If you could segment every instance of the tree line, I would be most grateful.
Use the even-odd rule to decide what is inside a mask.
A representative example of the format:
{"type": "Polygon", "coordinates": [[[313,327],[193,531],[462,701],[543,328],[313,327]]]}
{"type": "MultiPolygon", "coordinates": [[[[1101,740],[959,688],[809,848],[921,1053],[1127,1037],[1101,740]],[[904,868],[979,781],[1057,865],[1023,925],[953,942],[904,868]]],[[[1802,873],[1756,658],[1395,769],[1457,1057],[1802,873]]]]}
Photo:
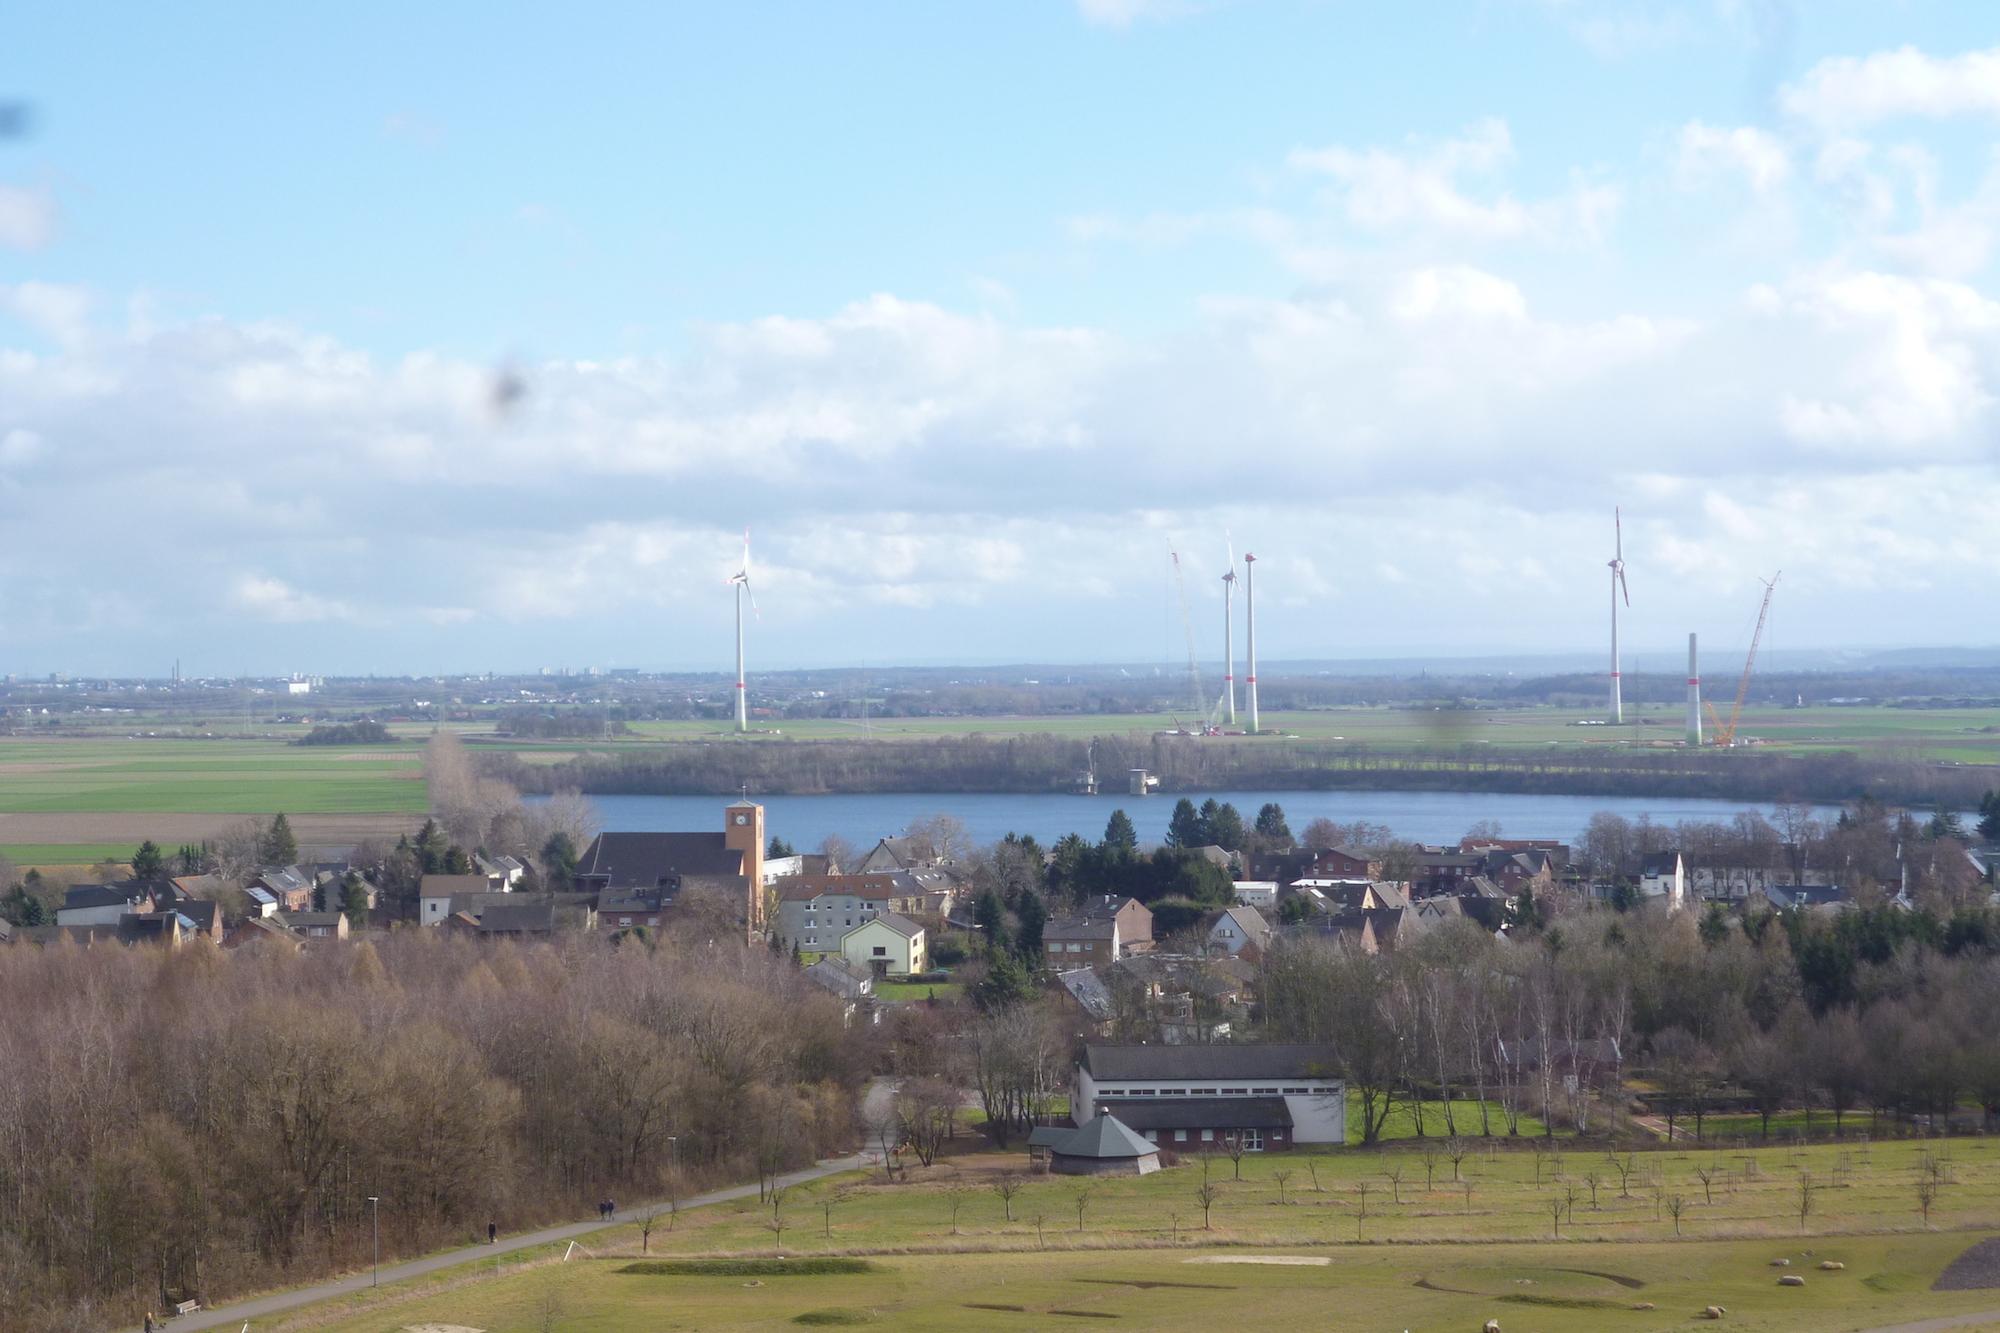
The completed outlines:
{"type": "Polygon", "coordinates": [[[616,753],[586,753],[555,764],[530,763],[511,751],[480,750],[477,770],[532,794],[570,790],[603,794],[733,794],[744,786],[770,793],[883,792],[1056,792],[1072,790],[1091,763],[1105,781],[1132,768],[1146,768],[1170,792],[1241,789],[1295,790],[1402,789],[1598,795],[1652,795],[1836,803],[1869,794],[1905,805],[1971,808],[1991,786],[1992,770],[1867,753],[1789,754],[1750,751],[1564,746],[1522,752],[1475,744],[1398,747],[1332,740],[1269,738],[1255,742],[1183,736],[1125,734],[1086,739],[1054,736],[801,740],[747,744],[729,741],[670,742],[616,753]]]}
{"type": "Polygon", "coordinates": [[[670,934],[653,949],[586,938],[520,946],[410,930],[336,949],[0,949],[0,1201],[0,1326],[29,1333],[138,1323],[139,1313],[194,1294],[209,1303],[255,1288],[297,1282],[366,1262],[372,1196],[377,1197],[385,1258],[482,1237],[489,1221],[508,1231],[577,1214],[586,1198],[667,1196],[696,1181],[791,1169],[845,1144],[868,1056],[832,1001],[780,958],[670,934]]]}

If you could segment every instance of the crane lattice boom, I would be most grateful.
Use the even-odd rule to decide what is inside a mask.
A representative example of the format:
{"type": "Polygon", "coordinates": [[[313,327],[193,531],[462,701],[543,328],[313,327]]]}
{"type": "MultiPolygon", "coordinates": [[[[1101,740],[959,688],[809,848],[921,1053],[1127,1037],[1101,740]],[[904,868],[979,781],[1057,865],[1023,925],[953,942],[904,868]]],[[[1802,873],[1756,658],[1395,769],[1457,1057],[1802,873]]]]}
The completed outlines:
{"type": "Polygon", "coordinates": [[[1735,745],[1736,734],[1763,633],[1765,629],[1775,587],[1781,575],[1781,570],[1765,583],[1765,589],[1745,665],[1728,721],[1717,725],[1717,743],[1723,746],[1735,745]]]}

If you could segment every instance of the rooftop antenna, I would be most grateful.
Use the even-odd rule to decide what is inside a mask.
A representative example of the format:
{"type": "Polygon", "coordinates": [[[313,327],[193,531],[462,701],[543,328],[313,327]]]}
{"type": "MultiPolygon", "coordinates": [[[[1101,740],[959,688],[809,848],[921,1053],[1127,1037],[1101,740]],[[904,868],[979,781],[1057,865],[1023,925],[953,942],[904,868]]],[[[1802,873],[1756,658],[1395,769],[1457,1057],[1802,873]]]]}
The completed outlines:
{"type": "Polygon", "coordinates": [[[1616,542],[1614,559],[1607,563],[1611,573],[1611,653],[1609,722],[1614,725],[1622,724],[1622,706],[1619,637],[1619,601],[1622,593],[1625,604],[1629,609],[1629,591],[1625,579],[1625,564],[1622,558],[1622,516],[1618,508],[1614,507],[1615,538],[1616,542]]]}
{"type": "Polygon", "coordinates": [[[735,721],[737,733],[747,733],[747,693],[745,671],[744,630],[744,604],[747,596],[754,615],[757,610],[750,584],[750,563],[749,532],[746,527],[743,540],[743,554],[741,568],[727,580],[735,589],[736,667],[735,692],[735,721]]]}

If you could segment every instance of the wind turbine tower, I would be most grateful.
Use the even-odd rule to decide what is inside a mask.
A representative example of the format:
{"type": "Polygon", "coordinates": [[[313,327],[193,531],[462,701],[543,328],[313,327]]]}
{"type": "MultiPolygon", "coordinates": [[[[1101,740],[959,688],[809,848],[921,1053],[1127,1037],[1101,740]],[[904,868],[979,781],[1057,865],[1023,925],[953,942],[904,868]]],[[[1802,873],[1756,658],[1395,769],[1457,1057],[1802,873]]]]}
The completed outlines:
{"type": "Polygon", "coordinates": [[[1619,632],[1619,601],[1622,593],[1627,608],[1629,608],[1629,592],[1625,579],[1625,564],[1622,558],[1622,516],[1615,506],[1614,519],[1616,543],[1614,559],[1608,563],[1611,575],[1611,653],[1609,722],[1614,725],[1622,724],[1622,707],[1619,632]]]}
{"type": "Polygon", "coordinates": [[[754,595],[750,588],[749,534],[747,528],[744,535],[742,564],[738,572],[727,579],[735,588],[736,668],[735,689],[735,708],[736,730],[740,733],[748,732],[747,713],[747,693],[745,673],[744,604],[747,597],[755,611],[754,595]]]}
{"type": "Polygon", "coordinates": [[[1224,714],[1229,725],[1234,726],[1237,720],[1237,693],[1234,672],[1233,625],[1233,594],[1236,578],[1232,548],[1229,567],[1222,579],[1224,584],[1225,632],[1224,714]]]}
{"type": "Polygon", "coordinates": [[[1699,747],[1702,743],[1701,702],[1697,655],[1697,634],[1691,631],[1688,637],[1688,654],[1686,740],[1689,747],[1699,747]]]}
{"type": "Polygon", "coordinates": [[[1253,554],[1245,553],[1246,619],[1246,677],[1249,730],[1253,735],[1260,732],[1259,720],[1254,611],[1254,564],[1258,558],[1253,554]]]}

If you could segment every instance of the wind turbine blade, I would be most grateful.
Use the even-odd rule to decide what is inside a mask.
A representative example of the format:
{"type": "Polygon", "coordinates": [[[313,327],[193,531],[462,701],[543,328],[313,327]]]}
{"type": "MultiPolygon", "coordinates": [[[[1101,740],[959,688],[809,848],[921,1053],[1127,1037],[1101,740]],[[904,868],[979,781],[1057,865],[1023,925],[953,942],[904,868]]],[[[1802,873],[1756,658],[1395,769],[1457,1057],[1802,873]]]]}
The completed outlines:
{"type": "Polygon", "coordinates": [[[1629,609],[1629,587],[1626,582],[1622,561],[1618,569],[1618,577],[1621,590],[1624,595],[1625,604],[1629,609]]]}
{"type": "Polygon", "coordinates": [[[1622,514],[1619,507],[1614,506],[1614,521],[1616,542],[1615,553],[1617,558],[1622,562],[1622,514]]]}
{"type": "Polygon", "coordinates": [[[742,580],[746,595],[748,599],[755,619],[761,621],[761,613],[757,603],[751,583],[747,573],[742,580]]]}

